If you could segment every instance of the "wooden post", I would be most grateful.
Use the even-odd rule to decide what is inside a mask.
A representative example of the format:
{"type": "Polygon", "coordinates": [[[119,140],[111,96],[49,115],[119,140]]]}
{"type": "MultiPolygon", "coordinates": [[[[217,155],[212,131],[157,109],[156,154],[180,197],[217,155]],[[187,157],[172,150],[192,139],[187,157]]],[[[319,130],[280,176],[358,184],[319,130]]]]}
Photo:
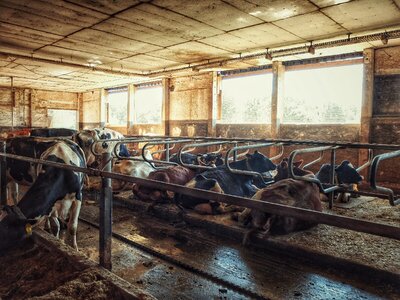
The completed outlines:
{"type": "MultiPolygon", "coordinates": [[[[6,158],[1,156],[0,161],[0,205],[2,206],[7,204],[7,187],[6,168],[6,158]]],[[[0,142],[0,151],[3,153],[7,152],[6,151],[6,143],[7,142],[4,141],[0,142]]]]}
{"type": "Polygon", "coordinates": [[[164,127],[164,134],[166,135],[170,135],[170,92],[169,88],[170,84],[170,79],[165,77],[162,81],[163,90],[162,111],[162,116],[164,127]]]}
{"type": "MultiPolygon", "coordinates": [[[[271,138],[275,139],[279,137],[279,133],[282,116],[282,108],[283,92],[284,78],[285,66],[279,61],[273,61],[272,71],[273,77],[272,84],[271,109],[271,138]]],[[[275,147],[271,148],[270,156],[274,156],[278,154],[278,149],[275,147]]]]}
{"type": "MultiPolygon", "coordinates": [[[[370,48],[369,49],[365,49],[363,54],[364,58],[363,63],[364,64],[362,92],[361,120],[360,129],[360,138],[359,142],[364,143],[369,143],[370,137],[370,133],[371,123],[373,112],[373,99],[374,77],[374,49],[370,48]]],[[[368,159],[368,150],[364,149],[360,149],[359,153],[359,157],[358,164],[359,166],[365,163],[368,159]]],[[[368,168],[367,168],[362,172],[364,176],[367,176],[367,172],[368,168]]]]}
{"type": "Polygon", "coordinates": [[[219,88],[220,90],[220,76],[217,75],[217,72],[212,72],[212,92],[211,97],[209,102],[208,119],[208,124],[207,135],[211,137],[216,135],[216,123],[218,110],[222,109],[221,108],[217,106],[218,98],[220,95],[219,88]]]}

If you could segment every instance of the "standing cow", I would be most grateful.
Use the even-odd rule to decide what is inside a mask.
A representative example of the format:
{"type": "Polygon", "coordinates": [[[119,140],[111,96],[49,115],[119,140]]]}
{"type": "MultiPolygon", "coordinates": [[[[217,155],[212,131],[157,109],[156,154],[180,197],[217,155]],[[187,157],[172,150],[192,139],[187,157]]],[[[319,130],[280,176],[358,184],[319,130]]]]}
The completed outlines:
{"type": "MultiPolygon", "coordinates": [[[[47,217],[54,235],[58,236],[60,228],[59,219],[63,221],[69,217],[67,228],[68,233],[67,242],[77,250],[76,235],[81,204],[84,174],[68,170],[45,165],[38,165],[14,159],[7,159],[7,174],[9,179],[19,184],[31,185],[29,189],[16,206],[6,206],[0,217],[0,250],[24,238],[30,231],[30,225],[47,217]]],[[[41,159],[86,168],[86,161],[82,149],[73,141],[62,139],[49,139],[30,137],[22,137],[7,140],[7,153],[41,159]]]]}
{"type": "MultiPolygon", "coordinates": [[[[125,138],[121,133],[107,128],[95,128],[97,129],[84,130],[79,132],[73,136],[73,140],[83,149],[87,162],[87,166],[95,168],[99,166],[99,162],[96,160],[96,156],[92,153],[91,148],[93,143],[99,140],[119,139],[120,140],[125,138]]],[[[109,152],[114,156],[113,148],[117,142],[108,142],[104,141],[103,143],[96,143],[94,147],[95,152],[100,154],[109,152]]],[[[130,156],[129,152],[124,144],[121,144],[117,152],[121,156],[129,157],[130,156]]]]}

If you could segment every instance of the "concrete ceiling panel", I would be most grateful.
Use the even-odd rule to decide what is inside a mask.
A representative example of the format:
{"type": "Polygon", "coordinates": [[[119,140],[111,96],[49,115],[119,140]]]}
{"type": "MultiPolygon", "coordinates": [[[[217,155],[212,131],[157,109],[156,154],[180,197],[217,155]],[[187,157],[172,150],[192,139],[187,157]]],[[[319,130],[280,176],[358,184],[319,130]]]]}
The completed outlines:
{"type": "Polygon", "coordinates": [[[322,8],[335,5],[344,3],[349,2],[354,0],[308,0],[310,1],[320,8],[322,8]]]}
{"type": "Polygon", "coordinates": [[[243,11],[253,16],[265,21],[270,22],[295,16],[300,14],[304,14],[315,11],[319,8],[307,0],[290,0],[286,1],[266,0],[232,0],[228,2],[234,6],[243,11]]]}
{"type": "Polygon", "coordinates": [[[334,34],[343,34],[346,30],[329,18],[320,12],[314,12],[308,14],[297,16],[290,18],[274,22],[275,25],[296,35],[303,39],[312,40],[326,37],[330,36],[334,34]]]}
{"type": "Polygon", "coordinates": [[[284,44],[291,43],[302,42],[304,40],[293,34],[287,31],[280,28],[273,24],[262,24],[230,32],[233,35],[245,39],[254,43],[259,47],[267,48],[268,47],[277,47],[284,44]]]}
{"type": "Polygon", "coordinates": [[[136,7],[125,11],[116,15],[116,17],[159,31],[166,35],[176,36],[186,40],[190,40],[203,38],[223,33],[221,30],[174,12],[148,4],[142,4],[136,7]]]}
{"type": "Polygon", "coordinates": [[[144,1],[134,0],[95,0],[97,1],[89,0],[69,0],[69,1],[77,4],[83,7],[89,8],[93,10],[102,12],[106,14],[111,15],[135,5],[144,1]]]}
{"type": "Polygon", "coordinates": [[[163,47],[169,46],[187,41],[176,35],[170,34],[166,34],[157,30],[156,30],[118,18],[112,18],[95,26],[92,28],[111,33],[135,40],[163,47]]]}
{"type": "Polygon", "coordinates": [[[349,30],[356,30],[367,29],[382,26],[387,26],[400,23],[400,10],[394,3],[392,0],[360,0],[326,8],[321,11],[349,30]]]}
{"type": "Polygon", "coordinates": [[[140,53],[152,51],[161,49],[161,47],[137,41],[113,34],[97,30],[91,29],[85,29],[78,32],[71,35],[70,34],[70,38],[77,40],[83,41],[97,45],[103,46],[112,49],[118,49],[132,53],[140,53]]]}
{"type": "Polygon", "coordinates": [[[232,33],[227,33],[207,38],[206,38],[199,41],[208,45],[220,48],[232,52],[237,52],[237,53],[245,51],[259,47],[257,44],[244,38],[239,37],[231,34],[232,33]]]}
{"type": "Polygon", "coordinates": [[[165,59],[152,56],[144,55],[136,55],[132,57],[129,57],[131,58],[121,60],[115,63],[121,64],[126,68],[130,66],[130,65],[135,66],[135,69],[141,70],[140,66],[142,66],[147,69],[142,70],[159,69],[166,68],[174,66],[179,64],[179,62],[165,59]]]}
{"type": "Polygon", "coordinates": [[[212,26],[221,30],[228,31],[261,23],[263,21],[247,13],[240,10],[226,2],[218,0],[187,1],[173,0],[155,0],[153,3],[162,7],[167,8],[180,14],[182,14],[199,21],[212,26]]]}
{"type": "Polygon", "coordinates": [[[39,43],[43,43],[45,44],[54,42],[62,38],[62,36],[44,32],[29,28],[23,27],[16,25],[0,22],[0,32],[2,36],[7,34],[12,35],[13,38],[17,38],[22,40],[35,42],[39,43]]]}
{"type": "Polygon", "coordinates": [[[175,61],[178,61],[182,63],[188,63],[201,61],[217,57],[228,57],[231,53],[227,51],[197,42],[193,41],[194,42],[190,42],[169,47],[168,48],[148,53],[148,55],[175,61]]]}
{"type": "Polygon", "coordinates": [[[9,8],[0,6],[0,21],[25,27],[37,30],[60,35],[66,35],[76,31],[82,27],[76,25],[70,24],[65,24],[61,21],[43,17],[35,14],[9,8]]]}
{"type": "Polygon", "coordinates": [[[19,1],[11,0],[2,0],[0,4],[6,7],[15,9],[40,16],[46,19],[56,20],[65,24],[70,24],[82,27],[90,26],[108,17],[106,14],[98,12],[60,0],[17,0],[19,1]]]}

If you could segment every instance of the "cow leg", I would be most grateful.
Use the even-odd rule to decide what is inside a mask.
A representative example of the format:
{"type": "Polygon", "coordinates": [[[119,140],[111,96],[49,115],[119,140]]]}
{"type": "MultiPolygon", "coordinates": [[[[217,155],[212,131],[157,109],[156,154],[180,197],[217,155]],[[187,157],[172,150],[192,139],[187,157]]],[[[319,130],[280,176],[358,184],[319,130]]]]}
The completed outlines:
{"type": "Polygon", "coordinates": [[[233,205],[220,204],[219,207],[216,208],[217,213],[225,213],[234,212],[243,211],[243,207],[241,207],[233,205]]]}
{"type": "Polygon", "coordinates": [[[59,238],[60,230],[60,223],[57,216],[56,215],[52,215],[48,218],[50,225],[51,232],[57,239],[59,238]]]}
{"type": "Polygon", "coordinates": [[[239,221],[237,222],[243,226],[247,225],[250,220],[251,214],[251,210],[250,208],[246,208],[241,212],[235,213],[232,217],[234,220],[239,221]]]}
{"type": "Polygon", "coordinates": [[[81,204],[82,204],[80,200],[74,200],[72,203],[70,211],[70,215],[67,228],[69,237],[67,238],[73,248],[78,251],[76,236],[77,231],[79,214],[80,214],[81,204]]]}
{"type": "Polygon", "coordinates": [[[12,204],[13,205],[17,205],[19,196],[19,187],[17,183],[13,181],[10,181],[7,186],[7,191],[8,189],[9,195],[7,195],[11,198],[12,204]]]}
{"type": "Polygon", "coordinates": [[[195,211],[200,214],[213,214],[213,209],[210,203],[203,203],[196,205],[194,208],[195,211]]]}

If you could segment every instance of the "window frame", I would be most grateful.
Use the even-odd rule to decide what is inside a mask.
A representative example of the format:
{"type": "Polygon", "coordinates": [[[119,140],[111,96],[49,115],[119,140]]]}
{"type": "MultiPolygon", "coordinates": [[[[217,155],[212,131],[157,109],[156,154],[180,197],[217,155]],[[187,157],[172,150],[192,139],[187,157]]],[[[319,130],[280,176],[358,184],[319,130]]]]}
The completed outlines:
{"type": "Polygon", "coordinates": [[[165,87],[163,83],[163,81],[151,81],[153,82],[149,82],[133,85],[133,99],[132,120],[133,126],[141,126],[154,125],[158,126],[163,124],[164,120],[164,93],[165,87]],[[156,87],[161,88],[160,109],[160,116],[159,122],[155,123],[139,123],[137,118],[138,104],[138,100],[137,93],[139,89],[147,89],[154,88],[156,87]]]}
{"type": "Polygon", "coordinates": [[[130,119],[129,112],[129,97],[130,99],[129,92],[129,86],[119,86],[121,87],[117,87],[105,89],[105,94],[106,102],[105,100],[106,106],[106,125],[110,127],[119,127],[123,126],[128,127],[129,119],[130,119]],[[126,92],[127,96],[126,97],[126,117],[125,124],[116,124],[110,123],[110,103],[109,99],[110,89],[112,92],[110,93],[117,93],[119,89],[122,92],[126,92]]]}

